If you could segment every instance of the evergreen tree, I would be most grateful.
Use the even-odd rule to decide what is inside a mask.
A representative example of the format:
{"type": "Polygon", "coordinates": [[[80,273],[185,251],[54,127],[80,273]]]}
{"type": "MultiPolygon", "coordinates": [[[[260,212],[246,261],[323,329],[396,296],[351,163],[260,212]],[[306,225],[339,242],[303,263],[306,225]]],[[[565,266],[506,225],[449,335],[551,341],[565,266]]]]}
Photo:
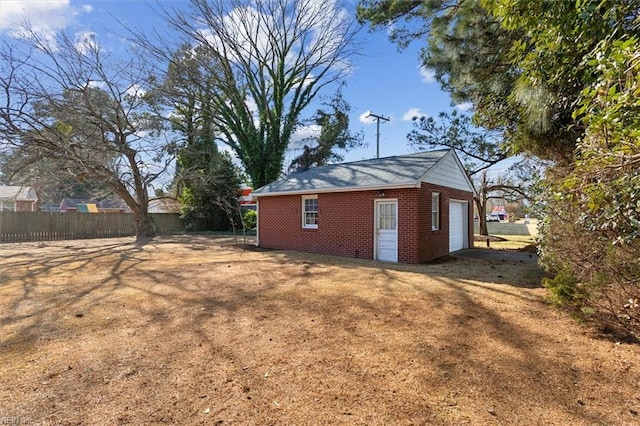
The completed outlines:
{"type": "Polygon", "coordinates": [[[314,166],[321,166],[331,162],[339,162],[344,159],[339,150],[352,149],[363,145],[363,136],[362,131],[354,134],[349,130],[349,119],[350,105],[343,99],[341,91],[338,91],[332,99],[324,104],[324,108],[318,109],[311,122],[320,129],[319,133],[316,137],[312,137],[305,141],[302,154],[295,158],[290,165],[289,170],[305,170],[314,166]]]}
{"type": "Polygon", "coordinates": [[[154,99],[156,105],[168,105],[172,112],[169,116],[171,126],[178,136],[173,143],[171,149],[176,155],[176,170],[172,185],[173,191],[182,205],[182,213],[187,222],[187,226],[196,229],[223,230],[232,229],[239,220],[238,192],[240,183],[239,171],[233,164],[230,154],[220,152],[217,146],[218,132],[214,118],[215,108],[212,98],[220,95],[215,93],[214,76],[204,73],[198,62],[207,54],[205,49],[192,49],[186,45],[179,49],[169,66],[162,87],[158,87],[148,96],[154,99]]]}

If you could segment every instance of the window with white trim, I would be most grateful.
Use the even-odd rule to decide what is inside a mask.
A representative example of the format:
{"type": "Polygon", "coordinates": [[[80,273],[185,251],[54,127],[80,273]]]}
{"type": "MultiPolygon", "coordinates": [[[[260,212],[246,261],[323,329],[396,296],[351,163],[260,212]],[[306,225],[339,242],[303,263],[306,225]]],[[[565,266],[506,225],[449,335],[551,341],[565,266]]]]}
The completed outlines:
{"type": "Polygon", "coordinates": [[[302,228],[317,229],[318,227],[318,202],[317,195],[312,195],[308,196],[302,196],[302,228]]]}
{"type": "Polygon", "coordinates": [[[432,230],[440,230],[440,193],[432,193],[432,230]]]}

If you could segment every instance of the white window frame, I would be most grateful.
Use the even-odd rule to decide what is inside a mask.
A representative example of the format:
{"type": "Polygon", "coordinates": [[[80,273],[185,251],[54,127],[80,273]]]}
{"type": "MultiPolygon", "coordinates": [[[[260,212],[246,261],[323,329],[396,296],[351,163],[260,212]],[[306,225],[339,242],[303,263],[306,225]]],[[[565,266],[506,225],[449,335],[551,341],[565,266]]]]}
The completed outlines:
{"type": "Polygon", "coordinates": [[[440,230],[440,193],[434,192],[432,195],[431,211],[432,231],[440,230]]]}
{"type": "Polygon", "coordinates": [[[317,200],[316,203],[316,210],[314,211],[309,210],[308,212],[306,209],[306,200],[314,200],[318,199],[317,195],[306,195],[301,197],[301,205],[302,205],[301,209],[302,215],[301,214],[302,224],[302,228],[307,229],[318,229],[318,205],[317,200]],[[306,218],[307,213],[316,213],[316,224],[307,223],[306,218]]]}

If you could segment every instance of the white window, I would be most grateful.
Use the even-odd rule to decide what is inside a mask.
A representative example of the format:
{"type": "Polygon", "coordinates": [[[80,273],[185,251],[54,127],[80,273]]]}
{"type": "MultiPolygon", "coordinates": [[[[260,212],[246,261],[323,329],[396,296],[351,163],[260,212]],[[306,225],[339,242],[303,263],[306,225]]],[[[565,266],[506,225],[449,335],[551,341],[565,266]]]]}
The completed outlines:
{"type": "Polygon", "coordinates": [[[439,216],[440,208],[440,193],[433,193],[432,196],[432,230],[440,230],[440,214],[439,216]]]}
{"type": "Polygon", "coordinates": [[[313,195],[311,196],[302,196],[302,227],[305,228],[318,229],[318,202],[317,195],[313,195]]]}
{"type": "Polygon", "coordinates": [[[380,202],[378,209],[378,229],[383,230],[396,230],[397,226],[397,217],[396,210],[397,204],[394,202],[380,202]]]}

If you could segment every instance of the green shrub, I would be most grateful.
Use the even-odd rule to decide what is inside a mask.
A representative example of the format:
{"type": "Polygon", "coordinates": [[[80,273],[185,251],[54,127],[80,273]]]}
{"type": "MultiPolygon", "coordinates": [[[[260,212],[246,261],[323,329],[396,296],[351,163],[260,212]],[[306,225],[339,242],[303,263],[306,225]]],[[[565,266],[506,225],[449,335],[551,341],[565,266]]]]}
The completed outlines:
{"type": "Polygon", "coordinates": [[[254,210],[249,210],[244,213],[243,218],[243,222],[246,229],[255,229],[257,225],[257,212],[254,210]]]}
{"type": "MultiPolygon", "coordinates": [[[[549,299],[554,305],[568,310],[576,317],[601,331],[621,340],[640,341],[640,284],[638,280],[640,273],[640,240],[625,221],[632,219],[636,212],[621,208],[617,202],[632,187],[623,185],[614,178],[602,183],[602,191],[589,193],[580,185],[583,181],[564,176],[549,185],[551,197],[547,200],[545,217],[540,230],[541,239],[539,244],[541,265],[554,277],[543,281],[549,292],[549,299]],[[614,214],[616,209],[622,214],[614,214]]],[[[627,197],[636,200],[640,191],[636,191],[627,197]]],[[[593,182],[587,189],[594,190],[593,182]]]]}
{"type": "Polygon", "coordinates": [[[568,307],[575,308],[577,300],[579,296],[578,281],[570,267],[566,266],[561,270],[552,278],[545,278],[543,281],[543,286],[549,290],[549,300],[555,305],[559,307],[568,307]]]}

